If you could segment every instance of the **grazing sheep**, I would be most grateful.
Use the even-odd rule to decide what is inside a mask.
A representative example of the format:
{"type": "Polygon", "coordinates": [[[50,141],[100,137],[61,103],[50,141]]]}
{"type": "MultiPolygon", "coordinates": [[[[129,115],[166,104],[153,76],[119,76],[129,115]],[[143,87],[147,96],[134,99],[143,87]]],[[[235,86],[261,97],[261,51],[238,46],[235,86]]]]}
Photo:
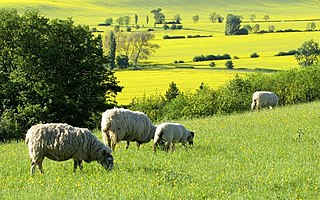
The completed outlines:
{"type": "Polygon", "coordinates": [[[168,152],[171,144],[173,152],[175,146],[175,143],[180,143],[180,141],[184,147],[187,142],[191,145],[193,145],[194,133],[194,132],[187,129],[182,125],[177,123],[163,123],[159,125],[158,124],[154,137],[154,143],[153,147],[155,152],[158,145],[164,142],[165,150],[168,152]]]}
{"type": "Polygon", "coordinates": [[[152,123],[146,114],[142,112],[136,111],[132,111],[128,109],[118,108],[114,108],[106,111],[102,114],[101,128],[102,132],[102,136],[104,143],[109,145],[114,152],[116,143],[123,141],[127,141],[127,145],[126,148],[128,149],[130,141],[136,141],[138,148],[143,143],[148,143],[152,139],[153,139],[156,127],[152,123]]]}
{"type": "Polygon", "coordinates": [[[43,174],[42,163],[45,157],[57,161],[64,161],[72,158],[74,161],[74,172],[78,165],[82,171],[82,160],[88,163],[92,161],[96,161],[102,165],[107,170],[111,170],[113,167],[113,161],[112,150],[97,139],[88,129],[75,127],[66,124],[58,123],[52,123],[48,124],[40,124],[32,126],[28,131],[26,135],[26,144],[28,145],[31,162],[31,172],[30,170],[31,177],[34,173],[37,165],[43,174]]]}
{"type": "Polygon", "coordinates": [[[278,103],[278,97],[275,93],[267,91],[258,91],[254,93],[252,99],[251,109],[253,112],[253,109],[257,109],[264,107],[268,107],[271,109],[273,108],[271,107],[276,107],[278,103]]]}

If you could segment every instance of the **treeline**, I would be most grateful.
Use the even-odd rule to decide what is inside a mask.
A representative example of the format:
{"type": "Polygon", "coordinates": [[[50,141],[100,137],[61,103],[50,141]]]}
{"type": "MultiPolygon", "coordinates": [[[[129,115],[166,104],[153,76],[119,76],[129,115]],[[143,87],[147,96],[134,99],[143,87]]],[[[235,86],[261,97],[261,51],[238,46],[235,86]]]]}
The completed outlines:
{"type": "Polygon", "coordinates": [[[62,122],[75,126],[93,128],[98,127],[101,112],[115,105],[114,96],[122,90],[112,71],[106,69],[110,59],[103,53],[101,37],[94,37],[87,26],[75,25],[71,19],[65,20],[56,19],[52,20],[40,15],[35,11],[28,11],[20,16],[16,10],[0,10],[0,127],[0,142],[16,139],[23,139],[28,129],[33,125],[39,123],[62,122]]]}
{"type": "Polygon", "coordinates": [[[131,109],[143,111],[154,121],[160,121],[184,118],[203,117],[210,116],[216,114],[225,114],[242,112],[250,110],[252,94],[256,91],[261,90],[274,91],[279,97],[279,106],[305,102],[309,102],[320,99],[320,65],[306,68],[296,69],[269,74],[258,73],[250,74],[244,77],[237,76],[227,84],[215,90],[202,84],[195,92],[187,92],[183,93],[178,91],[176,87],[170,87],[165,95],[146,96],[134,99],[130,107],[131,109]],[[175,95],[167,95],[172,93],[175,95]]]}

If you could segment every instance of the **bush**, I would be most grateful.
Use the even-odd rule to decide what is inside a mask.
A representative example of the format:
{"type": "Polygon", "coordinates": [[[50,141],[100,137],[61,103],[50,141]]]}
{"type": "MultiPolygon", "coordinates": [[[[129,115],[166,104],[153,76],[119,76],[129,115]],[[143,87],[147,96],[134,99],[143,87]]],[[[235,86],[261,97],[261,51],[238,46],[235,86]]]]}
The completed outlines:
{"type": "Polygon", "coordinates": [[[212,62],[208,65],[213,68],[216,66],[216,63],[214,62],[212,62]]]}
{"type": "Polygon", "coordinates": [[[233,69],[234,67],[233,62],[231,60],[227,60],[229,61],[226,61],[225,66],[229,69],[233,69]]]}
{"type": "Polygon", "coordinates": [[[297,52],[297,50],[291,50],[287,52],[279,52],[273,56],[282,56],[295,55],[297,52]]]}
{"type": "Polygon", "coordinates": [[[250,58],[258,58],[260,56],[256,53],[252,53],[250,56],[250,58]]]}
{"type": "Polygon", "coordinates": [[[222,55],[209,55],[205,56],[203,55],[199,56],[195,56],[193,59],[194,62],[203,61],[218,60],[232,59],[230,58],[232,57],[228,54],[223,54],[225,55],[220,56],[222,55]]]}
{"type": "Polygon", "coordinates": [[[186,37],[184,36],[173,36],[165,35],[164,34],[163,39],[182,39],[186,37]]]}
{"type": "Polygon", "coordinates": [[[273,91],[279,96],[279,105],[282,105],[298,103],[320,100],[320,78],[320,66],[313,66],[313,67],[284,71],[273,74],[255,73],[249,74],[244,77],[237,76],[226,84],[222,86],[218,89],[214,90],[202,84],[200,88],[193,93],[190,92],[177,94],[176,98],[166,101],[164,96],[160,95],[139,98],[134,100],[130,109],[143,111],[154,121],[159,121],[175,119],[210,116],[216,114],[225,114],[237,112],[241,112],[250,110],[251,100],[252,95],[255,91],[262,90],[273,91]]]}

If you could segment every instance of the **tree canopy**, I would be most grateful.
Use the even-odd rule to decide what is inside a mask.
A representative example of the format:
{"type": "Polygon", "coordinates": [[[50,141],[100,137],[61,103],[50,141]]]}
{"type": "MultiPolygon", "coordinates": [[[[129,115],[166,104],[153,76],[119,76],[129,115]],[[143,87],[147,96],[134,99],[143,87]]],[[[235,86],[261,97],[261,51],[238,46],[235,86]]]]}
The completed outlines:
{"type": "Polygon", "coordinates": [[[94,122],[93,118],[109,107],[115,105],[114,96],[122,90],[112,72],[105,67],[110,61],[103,54],[101,36],[94,37],[87,26],[75,25],[71,19],[63,20],[57,19],[51,20],[34,11],[27,11],[21,16],[14,10],[0,10],[0,138],[10,139],[24,137],[25,132],[31,125],[42,122],[64,122],[76,126],[93,128],[94,122]]]}

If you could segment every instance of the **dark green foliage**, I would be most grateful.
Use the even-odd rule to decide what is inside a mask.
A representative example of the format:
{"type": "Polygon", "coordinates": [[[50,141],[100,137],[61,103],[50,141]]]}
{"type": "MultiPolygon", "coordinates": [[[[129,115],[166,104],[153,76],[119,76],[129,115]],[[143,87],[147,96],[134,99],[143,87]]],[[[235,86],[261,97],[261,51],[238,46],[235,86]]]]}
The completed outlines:
{"type": "Polygon", "coordinates": [[[160,121],[174,119],[201,117],[210,116],[216,114],[225,114],[237,112],[249,111],[250,109],[252,94],[256,91],[263,90],[275,92],[279,98],[279,105],[281,106],[289,104],[308,102],[316,100],[320,100],[320,66],[313,66],[313,67],[284,71],[273,74],[256,73],[241,77],[237,76],[225,85],[216,90],[211,89],[205,85],[201,85],[201,89],[196,90],[194,93],[188,92],[180,94],[170,101],[166,101],[164,96],[160,95],[135,99],[131,106],[132,109],[142,111],[149,115],[153,121],[160,121]]]}
{"type": "Polygon", "coordinates": [[[155,9],[150,12],[154,14],[155,25],[156,24],[161,24],[165,23],[165,16],[162,12],[161,14],[161,8],[157,8],[159,9],[155,9]]]}
{"type": "Polygon", "coordinates": [[[297,50],[291,50],[287,52],[280,52],[274,55],[275,56],[284,56],[295,55],[297,52],[297,50]]]}
{"type": "Polygon", "coordinates": [[[297,53],[295,55],[297,61],[299,65],[303,67],[307,67],[319,62],[320,58],[320,50],[319,45],[318,43],[313,41],[314,40],[310,40],[305,42],[297,49],[297,53]]]}
{"type": "Polygon", "coordinates": [[[128,68],[129,66],[129,60],[128,56],[124,55],[119,55],[116,57],[116,61],[118,68],[123,69],[128,68]]]}
{"type": "Polygon", "coordinates": [[[180,93],[179,89],[178,88],[174,82],[171,82],[169,85],[169,87],[165,94],[165,97],[167,101],[169,101],[177,97],[180,93]]]}
{"type": "Polygon", "coordinates": [[[115,68],[115,63],[116,47],[116,39],[114,34],[112,30],[110,33],[109,50],[110,66],[110,68],[111,70],[115,68]]]}
{"type": "Polygon", "coordinates": [[[233,62],[231,60],[227,60],[229,61],[226,61],[225,66],[229,69],[233,69],[234,67],[233,62]]]}
{"type": "Polygon", "coordinates": [[[231,56],[229,54],[225,54],[223,55],[211,55],[203,56],[205,55],[196,56],[193,58],[193,62],[205,61],[216,60],[220,60],[231,59],[231,56]]]}
{"type": "Polygon", "coordinates": [[[183,39],[186,37],[184,36],[173,36],[165,35],[164,34],[163,39],[183,39]]]}
{"type": "Polygon", "coordinates": [[[241,23],[240,17],[235,15],[229,14],[228,13],[226,20],[225,35],[236,35],[236,33],[238,33],[240,29],[241,23]]]}
{"type": "Polygon", "coordinates": [[[213,68],[216,66],[216,63],[214,62],[212,62],[208,65],[213,68]]]}
{"type": "Polygon", "coordinates": [[[250,53],[250,58],[258,58],[259,56],[256,52],[251,54],[250,53]]]}
{"type": "Polygon", "coordinates": [[[19,16],[15,10],[1,10],[0,15],[0,63],[0,136],[6,139],[23,138],[26,131],[32,125],[42,122],[64,122],[76,126],[87,127],[94,124],[91,117],[116,103],[112,99],[122,88],[117,85],[117,81],[112,72],[106,69],[105,65],[109,62],[103,53],[101,37],[94,37],[87,26],[75,25],[71,19],[65,20],[56,19],[52,20],[39,15],[38,12],[30,11],[25,12],[23,16],[19,16]]]}

